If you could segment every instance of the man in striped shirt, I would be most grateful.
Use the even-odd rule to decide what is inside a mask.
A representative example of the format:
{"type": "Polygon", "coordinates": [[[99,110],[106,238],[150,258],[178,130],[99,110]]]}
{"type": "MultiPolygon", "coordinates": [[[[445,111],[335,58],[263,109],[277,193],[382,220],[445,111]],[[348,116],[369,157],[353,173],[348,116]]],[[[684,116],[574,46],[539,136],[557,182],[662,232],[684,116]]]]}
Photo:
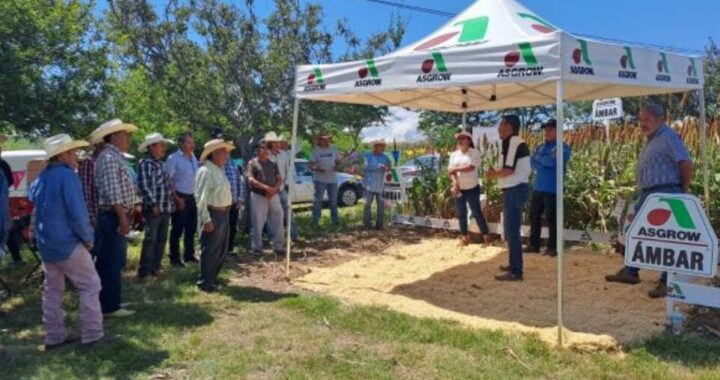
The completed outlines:
{"type": "Polygon", "coordinates": [[[170,215],[174,209],[170,179],[165,167],[164,160],[167,140],[159,133],[148,134],[138,150],[142,153],[147,153],[147,157],[140,161],[138,171],[138,185],[142,198],[143,205],[142,210],[145,223],[145,231],[138,271],[138,277],[142,280],[151,275],[156,277],[162,273],[161,264],[167,239],[170,215]]]}
{"type": "Polygon", "coordinates": [[[128,151],[131,145],[130,133],[137,131],[137,127],[131,124],[124,123],[118,119],[114,119],[101,125],[94,133],[98,138],[103,140],[106,147],[97,159],[95,169],[95,177],[98,194],[98,203],[99,211],[97,227],[97,235],[99,239],[96,249],[96,268],[102,284],[100,299],[103,313],[109,316],[125,317],[134,314],[134,312],[121,308],[122,273],[127,259],[127,241],[126,236],[130,231],[129,216],[136,204],[140,203],[132,175],[129,170],[123,154],[128,151]]]}
{"type": "MultiPolygon", "coordinates": [[[[687,149],[680,136],[675,132],[664,122],[665,112],[661,106],[654,104],[646,104],[640,111],[640,124],[643,132],[647,137],[647,142],[640,155],[636,169],[636,179],[639,192],[639,198],[635,205],[635,213],[637,213],[648,196],[655,193],[687,193],[692,180],[693,166],[691,158],[687,149]]],[[[606,281],[636,284],[640,282],[638,268],[630,267],[625,267],[615,274],[606,276],[606,281]]],[[[664,297],[667,293],[666,273],[663,273],[655,288],[647,294],[652,298],[664,297]]]]}

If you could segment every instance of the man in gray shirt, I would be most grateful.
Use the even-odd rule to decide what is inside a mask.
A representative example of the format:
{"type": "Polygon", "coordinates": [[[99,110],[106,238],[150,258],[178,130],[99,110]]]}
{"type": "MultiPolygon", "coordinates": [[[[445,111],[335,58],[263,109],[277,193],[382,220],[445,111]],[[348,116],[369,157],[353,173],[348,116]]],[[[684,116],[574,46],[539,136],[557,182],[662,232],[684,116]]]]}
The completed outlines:
{"type": "Polygon", "coordinates": [[[328,199],[330,207],[332,223],[335,225],[339,224],[339,215],[337,207],[337,195],[338,189],[336,179],[336,170],[339,159],[339,155],[336,149],[330,146],[330,135],[323,134],[317,137],[315,150],[313,150],[310,162],[310,168],[313,172],[314,190],[313,217],[313,224],[318,225],[320,219],[324,194],[327,192],[328,199]]]}

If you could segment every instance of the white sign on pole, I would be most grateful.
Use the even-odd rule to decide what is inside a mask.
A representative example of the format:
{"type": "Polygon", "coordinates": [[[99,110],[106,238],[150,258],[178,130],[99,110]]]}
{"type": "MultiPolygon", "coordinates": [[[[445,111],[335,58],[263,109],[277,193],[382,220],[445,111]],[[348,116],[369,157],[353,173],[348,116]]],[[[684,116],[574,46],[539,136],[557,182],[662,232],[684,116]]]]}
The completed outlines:
{"type": "Polygon", "coordinates": [[[673,290],[668,295],[669,300],[681,301],[687,303],[705,306],[709,307],[720,308],[720,288],[711,287],[679,281],[669,280],[668,281],[668,287],[673,290]]]}
{"type": "Polygon", "coordinates": [[[407,195],[403,178],[399,170],[395,166],[386,173],[383,194],[383,200],[391,205],[398,203],[405,203],[407,200],[407,195]]]}
{"type": "Polygon", "coordinates": [[[627,234],[627,242],[625,250],[625,262],[626,266],[672,272],[702,277],[712,277],[716,275],[718,242],[717,238],[698,198],[687,194],[662,194],[653,194],[648,197],[635,217],[627,234]]]}
{"type": "Polygon", "coordinates": [[[615,119],[623,117],[624,115],[622,100],[621,98],[612,98],[610,99],[595,100],[593,103],[593,120],[598,121],[602,121],[615,119]]]}

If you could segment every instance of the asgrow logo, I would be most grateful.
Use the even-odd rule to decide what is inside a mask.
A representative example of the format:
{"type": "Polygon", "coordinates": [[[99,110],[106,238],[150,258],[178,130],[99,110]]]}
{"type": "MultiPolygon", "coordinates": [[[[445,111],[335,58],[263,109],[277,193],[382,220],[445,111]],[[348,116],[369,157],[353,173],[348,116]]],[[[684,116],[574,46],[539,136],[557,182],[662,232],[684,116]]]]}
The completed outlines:
{"type": "Polygon", "coordinates": [[[669,74],[669,70],[668,65],[667,58],[665,53],[660,53],[660,58],[657,64],[657,69],[658,73],[656,76],[656,81],[665,82],[671,82],[671,78],[669,74]]]}
{"type": "Polygon", "coordinates": [[[594,70],[592,66],[592,62],[590,56],[587,41],[580,39],[577,40],[579,46],[573,50],[572,56],[572,60],[574,64],[570,66],[570,73],[577,75],[585,75],[594,76],[594,70]]]}
{"type": "Polygon", "coordinates": [[[417,80],[418,83],[451,81],[452,73],[448,71],[444,57],[440,52],[432,52],[432,59],[428,59],[423,62],[420,69],[425,74],[418,75],[417,80]]]}
{"type": "Polygon", "coordinates": [[[532,14],[524,13],[517,13],[522,18],[534,22],[531,25],[532,28],[541,33],[547,34],[556,31],[556,28],[555,28],[544,20],[537,16],[532,14]]]}
{"type": "Polygon", "coordinates": [[[637,73],[635,70],[635,66],[631,47],[624,46],[625,53],[620,58],[620,65],[622,69],[618,71],[619,78],[626,79],[637,79],[637,73]]]}
{"type": "Polygon", "coordinates": [[[355,87],[369,87],[378,86],[382,85],[382,78],[380,78],[380,74],[373,59],[370,59],[365,62],[365,66],[361,67],[358,71],[358,76],[360,79],[355,82],[355,87]]]}
{"type": "Polygon", "coordinates": [[[678,284],[674,283],[671,286],[672,290],[673,291],[668,294],[668,297],[672,298],[681,299],[686,299],[686,297],[682,289],[678,284]]]}
{"type": "Polygon", "coordinates": [[[313,72],[308,75],[306,84],[303,91],[306,92],[313,92],[325,90],[326,86],[322,71],[318,67],[313,68],[313,72]]]}
{"type": "Polygon", "coordinates": [[[497,78],[539,76],[543,74],[544,67],[540,65],[538,60],[533,51],[531,43],[525,42],[518,44],[518,49],[507,53],[504,58],[504,61],[506,68],[499,70],[497,78]],[[516,67],[522,59],[526,67],[516,67]]]}
{"type": "Polygon", "coordinates": [[[688,77],[686,81],[686,83],[691,84],[699,84],[699,80],[697,74],[696,63],[694,58],[690,58],[690,64],[687,71],[688,73],[688,77]]]}
{"type": "Polygon", "coordinates": [[[647,220],[650,225],[657,227],[663,226],[670,221],[671,216],[673,216],[675,221],[680,228],[693,230],[697,228],[687,208],[681,199],[664,198],[659,201],[666,204],[667,204],[669,208],[656,208],[650,211],[647,215],[647,220]]]}
{"type": "Polygon", "coordinates": [[[488,29],[489,21],[489,17],[485,16],[481,16],[456,22],[451,26],[459,29],[436,36],[422,43],[415,48],[416,52],[435,48],[444,47],[443,44],[449,41],[459,35],[455,44],[446,44],[450,46],[480,42],[484,40],[488,29]]]}

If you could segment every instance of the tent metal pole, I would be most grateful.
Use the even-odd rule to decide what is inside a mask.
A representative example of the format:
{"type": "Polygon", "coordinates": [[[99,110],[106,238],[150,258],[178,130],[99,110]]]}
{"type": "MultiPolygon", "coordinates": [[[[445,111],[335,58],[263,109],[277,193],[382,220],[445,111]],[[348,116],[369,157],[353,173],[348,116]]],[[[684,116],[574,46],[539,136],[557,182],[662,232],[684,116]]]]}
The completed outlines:
{"type": "Polygon", "coordinates": [[[556,87],[556,118],[557,123],[556,172],[556,184],[557,194],[556,198],[557,220],[557,234],[556,238],[557,248],[557,303],[558,347],[563,349],[563,331],[564,327],[563,316],[564,292],[564,187],[564,89],[562,80],[558,80],[556,87]]]}
{"type": "Polygon", "coordinates": [[[290,150],[291,154],[290,163],[290,169],[288,173],[289,192],[288,193],[288,211],[285,217],[287,218],[286,245],[286,275],[289,279],[290,273],[290,266],[292,242],[291,230],[293,221],[292,218],[292,201],[295,190],[295,183],[294,179],[295,173],[295,165],[297,142],[297,135],[299,116],[300,99],[296,97],[294,102],[293,125],[290,150]]]}
{"type": "Polygon", "coordinates": [[[698,91],[699,95],[700,115],[700,124],[701,132],[700,145],[703,169],[704,198],[705,204],[705,208],[707,215],[710,215],[710,193],[709,170],[709,161],[707,151],[707,139],[708,141],[707,128],[706,109],[704,88],[700,88],[698,91]]]}

